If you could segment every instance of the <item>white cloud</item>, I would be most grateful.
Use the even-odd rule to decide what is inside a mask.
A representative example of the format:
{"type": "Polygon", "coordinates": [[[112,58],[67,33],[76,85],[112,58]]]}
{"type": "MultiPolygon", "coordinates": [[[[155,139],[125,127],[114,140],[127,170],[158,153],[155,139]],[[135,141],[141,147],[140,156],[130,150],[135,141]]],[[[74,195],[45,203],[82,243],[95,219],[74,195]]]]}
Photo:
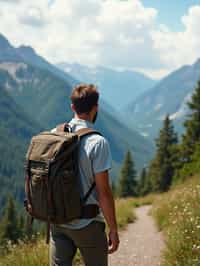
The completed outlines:
{"type": "Polygon", "coordinates": [[[28,10],[24,10],[23,14],[19,17],[19,22],[23,24],[28,25],[35,27],[40,27],[45,26],[45,25],[47,22],[47,20],[44,15],[42,10],[36,7],[29,7],[28,10]]]}
{"type": "Polygon", "coordinates": [[[53,62],[65,61],[72,62],[78,62],[82,64],[95,65],[99,64],[117,68],[139,69],[148,74],[157,78],[165,74],[179,66],[186,63],[192,63],[199,55],[198,49],[200,44],[200,27],[198,27],[200,20],[200,6],[194,6],[190,8],[188,12],[182,19],[185,30],[181,32],[174,32],[165,25],[157,25],[157,10],[153,8],[148,8],[144,7],[140,0],[123,1],[117,0],[50,0],[35,0],[31,2],[26,0],[19,0],[20,4],[13,4],[0,0],[1,19],[0,30],[14,45],[25,44],[33,46],[37,52],[48,59],[53,62]],[[7,29],[19,29],[11,31],[7,29]]]}
{"type": "MultiPolygon", "coordinates": [[[[143,7],[139,0],[129,1],[121,1],[111,0],[107,1],[97,0],[87,0],[83,1],[79,0],[56,0],[49,5],[49,1],[41,0],[36,0],[30,5],[25,0],[21,0],[20,7],[15,5],[15,16],[4,17],[3,23],[0,27],[0,29],[5,34],[16,44],[23,43],[28,43],[34,47],[40,53],[53,61],[68,61],[70,62],[77,61],[84,64],[101,64],[111,66],[132,67],[136,66],[140,67],[146,64],[149,66],[153,63],[154,67],[159,66],[159,59],[152,60],[154,52],[153,44],[151,39],[150,32],[154,26],[157,13],[155,9],[143,7]],[[6,32],[7,26],[13,24],[16,28],[20,28],[20,31],[12,32],[6,32]]],[[[12,14],[11,9],[8,5],[6,14],[12,14]]]]}
{"type": "Polygon", "coordinates": [[[156,69],[146,68],[136,68],[132,69],[132,70],[140,72],[156,80],[158,80],[162,78],[162,77],[166,77],[171,72],[175,69],[171,68],[160,68],[156,69]]]}
{"type": "Polygon", "coordinates": [[[192,64],[200,55],[199,49],[200,45],[200,6],[194,6],[189,9],[187,14],[182,17],[182,21],[185,27],[184,31],[179,32],[175,32],[171,30],[167,27],[161,25],[159,30],[155,30],[152,36],[154,43],[154,48],[158,51],[160,58],[162,62],[166,67],[175,68],[179,67],[185,64],[192,64]]]}
{"type": "Polygon", "coordinates": [[[10,3],[14,3],[15,4],[20,2],[22,0],[0,0],[0,3],[3,2],[7,4],[10,3]]]}

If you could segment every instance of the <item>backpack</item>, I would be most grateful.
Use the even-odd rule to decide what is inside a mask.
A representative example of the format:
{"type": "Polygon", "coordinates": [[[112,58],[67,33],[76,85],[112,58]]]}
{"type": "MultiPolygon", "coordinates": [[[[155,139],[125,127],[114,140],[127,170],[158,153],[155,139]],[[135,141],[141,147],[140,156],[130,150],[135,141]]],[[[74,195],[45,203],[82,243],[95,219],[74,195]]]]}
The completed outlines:
{"type": "Polygon", "coordinates": [[[101,135],[100,133],[92,129],[88,128],[81,129],[74,133],[70,132],[69,126],[67,123],[59,125],[55,133],[49,132],[42,132],[32,138],[26,155],[25,172],[25,194],[26,198],[24,204],[32,223],[34,218],[47,222],[47,244],[49,240],[50,224],[64,224],[78,218],[94,218],[99,212],[99,207],[94,204],[85,204],[85,203],[95,186],[95,181],[92,185],[89,190],[82,199],[80,195],[78,179],[79,174],[78,169],[78,150],[81,139],[86,135],[95,134],[101,135]]]}

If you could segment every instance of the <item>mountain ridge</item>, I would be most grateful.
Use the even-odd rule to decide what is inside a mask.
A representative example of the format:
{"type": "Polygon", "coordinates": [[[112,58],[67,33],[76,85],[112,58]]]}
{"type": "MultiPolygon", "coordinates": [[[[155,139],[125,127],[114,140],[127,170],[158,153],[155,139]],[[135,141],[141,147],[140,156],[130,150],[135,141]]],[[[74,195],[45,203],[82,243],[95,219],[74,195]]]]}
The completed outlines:
{"type": "Polygon", "coordinates": [[[56,65],[67,73],[74,76],[78,80],[82,82],[93,83],[98,86],[101,93],[103,99],[107,101],[112,107],[121,111],[126,105],[130,100],[130,98],[134,98],[138,95],[152,87],[157,82],[141,73],[134,71],[127,70],[119,71],[113,69],[108,67],[101,66],[97,66],[91,67],[83,65],[76,63],[72,64],[68,63],[61,63],[56,65]]]}
{"type": "Polygon", "coordinates": [[[137,127],[139,131],[143,131],[152,138],[156,136],[161,126],[163,119],[166,114],[169,114],[171,119],[176,120],[175,127],[179,134],[182,134],[184,129],[183,126],[183,122],[189,111],[187,107],[187,102],[189,101],[192,94],[195,88],[197,82],[200,78],[200,58],[192,64],[183,66],[176,70],[171,73],[164,78],[155,86],[148,91],[144,93],[137,98],[130,104],[126,108],[127,113],[132,116],[132,123],[137,127]]]}

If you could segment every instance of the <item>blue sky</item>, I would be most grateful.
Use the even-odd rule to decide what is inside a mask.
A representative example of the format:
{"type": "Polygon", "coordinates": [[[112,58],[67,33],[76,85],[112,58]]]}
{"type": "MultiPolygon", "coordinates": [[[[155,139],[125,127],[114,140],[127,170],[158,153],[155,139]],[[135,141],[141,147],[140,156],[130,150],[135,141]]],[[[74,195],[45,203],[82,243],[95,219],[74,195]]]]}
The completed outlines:
{"type": "Polygon", "coordinates": [[[18,46],[22,44],[32,46],[36,52],[51,62],[56,63],[64,62],[84,64],[90,66],[101,65],[117,69],[126,69],[142,72],[154,78],[160,78],[166,75],[170,72],[186,64],[193,64],[200,56],[200,0],[108,0],[36,0],[32,1],[22,0],[0,0],[0,32],[5,35],[14,46],[18,46]],[[14,28],[19,30],[9,30],[14,28]]]}
{"type": "Polygon", "coordinates": [[[200,5],[200,0],[142,0],[142,4],[143,3],[145,7],[153,7],[157,9],[158,11],[158,22],[167,25],[175,31],[179,31],[184,29],[184,25],[181,21],[181,17],[185,14],[186,14],[189,7],[196,5],[200,5]]]}

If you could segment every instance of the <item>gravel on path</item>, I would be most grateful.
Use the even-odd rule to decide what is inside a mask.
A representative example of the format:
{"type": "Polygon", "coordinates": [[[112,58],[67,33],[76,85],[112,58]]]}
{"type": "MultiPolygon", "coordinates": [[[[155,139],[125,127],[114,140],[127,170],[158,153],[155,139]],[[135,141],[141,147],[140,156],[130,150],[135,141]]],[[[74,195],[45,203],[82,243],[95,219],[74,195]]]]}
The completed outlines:
{"type": "Polygon", "coordinates": [[[156,266],[160,265],[161,259],[161,254],[164,247],[164,241],[162,233],[157,230],[156,226],[152,217],[148,215],[151,206],[143,206],[135,209],[137,220],[133,223],[128,225],[125,231],[120,232],[120,245],[118,251],[110,255],[109,256],[109,266],[156,266]]]}

